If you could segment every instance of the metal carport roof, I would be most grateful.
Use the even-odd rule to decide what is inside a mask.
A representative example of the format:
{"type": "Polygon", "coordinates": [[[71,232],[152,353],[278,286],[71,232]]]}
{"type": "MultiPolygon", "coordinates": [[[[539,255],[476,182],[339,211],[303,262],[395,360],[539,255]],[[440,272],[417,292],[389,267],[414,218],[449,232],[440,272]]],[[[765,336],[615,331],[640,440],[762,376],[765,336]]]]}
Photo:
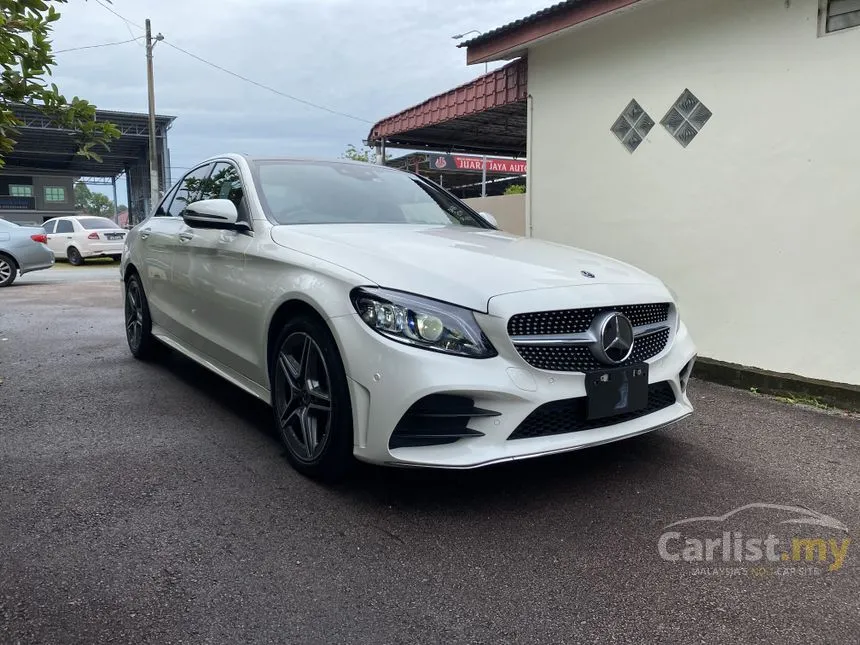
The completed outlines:
{"type": "Polygon", "coordinates": [[[433,97],[401,112],[381,120],[372,127],[367,139],[368,145],[378,145],[384,141],[386,147],[498,155],[524,156],[526,152],[527,59],[519,59],[463,85],[433,97]]]}
{"type": "MultiPolygon", "coordinates": [[[[13,112],[24,124],[13,137],[16,141],[15,148],[5,158],[6,165],[3,171],[54,172],[73,176],[114,177],[120,174],[128,167],[146,161],[148,153],[148,116],[144,114],[102,110],[96,110],[96,121],[109,121],[119,128],[121,136],[109,144],[110,150],[94,149],[102,158],[102,162],[77,155],[78,145],[73,131],[58,127],[36,109],[25,105],[13,105],[13,112]]],[[[156,136],[160,144],[165,140],[167,130],[176,118],[172,116],[156,115],[156,136]]]]}

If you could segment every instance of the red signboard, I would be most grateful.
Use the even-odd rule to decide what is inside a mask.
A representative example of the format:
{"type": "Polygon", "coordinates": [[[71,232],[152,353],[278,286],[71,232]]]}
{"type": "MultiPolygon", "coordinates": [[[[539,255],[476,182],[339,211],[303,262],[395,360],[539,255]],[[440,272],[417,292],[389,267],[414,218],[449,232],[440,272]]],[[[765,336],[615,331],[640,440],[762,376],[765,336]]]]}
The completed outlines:
{"type": "MultiPolygon", "coordinates": [[[[431,169],[443,171],[467,171],[482,172],[484,159],[482,157],[474,156],[433,154],[427,156],[431,169]]],[[[520,159],[498,158],[486,157],[487,174],[527,174],[527,161],[520,159]]]]}

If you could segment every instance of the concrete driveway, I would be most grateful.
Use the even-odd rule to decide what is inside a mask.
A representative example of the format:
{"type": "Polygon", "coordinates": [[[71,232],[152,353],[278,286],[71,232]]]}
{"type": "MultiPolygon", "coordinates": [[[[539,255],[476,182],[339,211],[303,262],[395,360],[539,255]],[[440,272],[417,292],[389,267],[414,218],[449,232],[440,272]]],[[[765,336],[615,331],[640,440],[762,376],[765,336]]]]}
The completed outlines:
{"type": "Polygon", "coordinates": [[[24,280],[0,293],[0,627],[1,643],[493,643],[858,643],[860,631],[860,544],[855,544],[860,513],[860,422],[857,417],[808,409],[701,382],[691,385],[697,415],[670,430],[587,451],[471,472],[415,472],[362,467],[350,485],[329,489],[298,476],[285,462],[266,407],[175,354],[155,365],[133,361],[124,342],[118,281],[35,283],[24,280]],[[788,546],[784,562],[722,560],[722,547],[710,548],[713,559],[696,558],[696,541],[723,537],[740,540],[797,537],[824,541],[824,560],[813,542],[798,542],[798,561],[788,546]],[[665,528],[683,519],[721,515],[758,502],[795,508],[749,507],[724,520],[699,520],[665,528]]]}

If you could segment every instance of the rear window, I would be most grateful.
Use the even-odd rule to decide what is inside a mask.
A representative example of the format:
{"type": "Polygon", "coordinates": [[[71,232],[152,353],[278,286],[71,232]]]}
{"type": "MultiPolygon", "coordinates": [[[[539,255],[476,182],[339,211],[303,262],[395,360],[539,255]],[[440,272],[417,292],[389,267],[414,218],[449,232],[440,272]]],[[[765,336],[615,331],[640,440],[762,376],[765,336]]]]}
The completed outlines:
{"type": "Polygon", "coordinates": [[[83,228],[88,230],[107,229],[111,229],[118,228],[118,225],[114,222],[108,219],[104,218],[92,217],[94,218],[83,218],[77,219],[83,228]]]}

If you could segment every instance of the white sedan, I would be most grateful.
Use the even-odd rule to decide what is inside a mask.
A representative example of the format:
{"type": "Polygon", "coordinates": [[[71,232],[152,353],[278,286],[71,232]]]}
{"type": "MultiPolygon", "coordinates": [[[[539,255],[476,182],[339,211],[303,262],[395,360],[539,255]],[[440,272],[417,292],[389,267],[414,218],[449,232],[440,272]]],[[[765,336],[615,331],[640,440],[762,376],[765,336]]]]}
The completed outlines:
{"type": "Polygon", "coordinates": [[[67,216],[50,219],[43,224],[47,234],[48,245],[57,258],[67,259],[69,263],[75,266],[83,265],[86,258],[110,258],[119,262],[127,232],[110,219],[93,216],[67,216]]]}
{"type": "Polygon", "coordinates": [[[244,157],[232,154],[203,161],[173,187],[150,217],[129,231],[121,267],[125,291],[125,325],[130,351],[138,358],[151,357],[161,341],[271,405],[291,464],[305,474],[326,478],[341,477],[355,459],[387,465],[465,468],[585,448],[645,433],[684,418],[693,411],[686,390],[697,352],[668,289],[660,280],[621,262],[589,252],[497,231],[491,216],[477,213],[434,184],[411,174],[371,164],[244,157]]]}

